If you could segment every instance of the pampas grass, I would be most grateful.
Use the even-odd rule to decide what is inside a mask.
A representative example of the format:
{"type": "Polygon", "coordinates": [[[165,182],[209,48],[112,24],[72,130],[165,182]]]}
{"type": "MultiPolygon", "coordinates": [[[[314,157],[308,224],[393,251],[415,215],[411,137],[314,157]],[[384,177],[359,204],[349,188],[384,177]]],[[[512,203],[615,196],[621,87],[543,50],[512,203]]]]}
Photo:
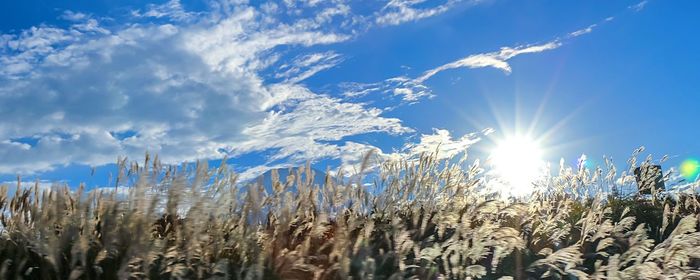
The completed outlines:
{"type": "Polygon", "coordinates": [[[8,193],[9,185],[0,188],[0,279],[453,279],[700,279],[700,233],[698,229],[698,201],[695,195],[681,195],[674,199],[655,194],[652,199],[608,193],[610,189],[620,189],[630,182],[610,164],[603,170],[572,169],[562,165],[559,174],[538,180],[535,192],[526,198],[504,198],[489,190],[489,180],[478,161],[468,166],[464,161],[438,161],[434,155],[424,155],[420,159],[407,162],[386,162],[381,165],[371,186],[362,185],[363,170],[343,182],[327,176],[325,182],[314,182],[311,167],[295,169],[286,179],[273,174],[271,186],[266,187],[256,183],[242,184],[225,165],[212,170],[203,162],[192,168],[163,166],[156,160],[129,165],[121,159],[117,188],[88,191],[57,186],[49,190],[38,187],[23,188],[19,181],[14,194],[8,193]]]}

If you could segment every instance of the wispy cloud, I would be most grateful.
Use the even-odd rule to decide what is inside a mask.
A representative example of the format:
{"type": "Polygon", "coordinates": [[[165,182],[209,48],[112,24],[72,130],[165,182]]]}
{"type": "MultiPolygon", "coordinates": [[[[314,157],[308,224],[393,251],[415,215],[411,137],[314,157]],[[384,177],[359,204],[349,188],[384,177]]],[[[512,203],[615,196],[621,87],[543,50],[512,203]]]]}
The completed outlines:
{"type": "Polygon", "coordinates": [[[489,129],[485,130],[480,133],[470,133],[455,139],[454,140],[449,131],[442,129],[434,129],[432,134],[422,134],[418,143],[408,143],[403,147],[405,157],[412,158],[416,158],[422,154],[428,154],[435,153],[437,159],[444,159],[451,158],[460,153],[464,152],[470,147],[480,141],[482,136],[486,136],[493,131],[489,129]]]}
{"type": "Polygon", "coordinates": [[[426,86],[415,81],[415,79],[403,76],[386,79],[385,81],[374,83],[345,83],[340,85],[343,95],[349,98],[358,98],[375,93],[382,93],[397,97],[409,103],[413,103],[425,98],[430,98],[434,96],[431,90],[426,86]]]}
{"type": "Polygon", "coordinates": [[[323,53],[316,53],[304,55],[296,58],[290,63],[286,63],[280,66],[277,71],[280,71],[275,74],[275,78],[283,78],[289,82],[296,83],[304,80],[314,75],[319,72],[334,67],[343,61],[342,57],[334,52],[330,51],[323,53]]]}
{"type": "Polygon", "coordinates": [[[406,22],[416,21],[422,19],[435,16],[446,12],[461,2],[466,2],[472,4],[478,3],[479,1],[448,0],[436,5],[426,4],[427,0],[390,0],[378,13],[375,19],[376,23],[382,25],[397,25],[406,22]]]}
{"type": "Polygon", "coordinates": [[[576,37],[591,33],[597,27],[602,24],[612,21],[613,17],[609,17],[599,22],[590,25],[585,28],[571,32],[562,37],[558,37],[548,42],[517,46],[515,47],[503,47],[498,51],[471,55],[461,59],[443,65],[425,72],[413,81],[420,84],[429,79],[438,73],[447,70],[459,68],[480,68],[491,67],[502,70],[505,74],[510,74],[512,69],[508,61],[514,57],[526,54],[539,53],[559,48],[570,40],[576,37]]]}
{"type": "Polygon", "coordinates": [[[638,12],[644,9],[648,3],[648,0],[644,0],[634,5],[629,6],[629,8],[636,12],[638,12]]]}
{"type": "Polygon", "coordinates": [[[573,31],[544,43],[539,43],[509,47],[502,47],[500,50],[491,52],[474,54],[465,57],[428,70],[423,72],[420,76],[413,78],[405,76],[394,77],[381,82],[373,83],[346,83],[342,85],[343,94],[349,98],[358,98],[375,93],[381,93],[401,98],[406,103],[415,103],[422,99],[435,97],[433,93],[429,87],[425,85],[425,82],[440,73],[449,70],[463,68],[473,69],[482,68],[494,68],[503,71],[506,75],[514,71],[508,61],[520,55],[540,53],[553,50],[559,48],[573,39],[591,33],[595,29],[608,22],[612,21],[615,17],[608,17],[608,18],[579,30],[573,31]]]}
{"type": "Polygon", "coordinates": [[[585,28],[569,33],[570,36],[573,37],[577,37],[586,34],[590,33],[594,30],[593,29],[597,27],[597,24],[592,24],[585,28]]]}
{"type": "Polygon", "coordinates": [[[432,133],[428,134],[421,134],[417,142],[413,142],[409,141],[398,150],[389,152],[385,152],[378,148],[371,145],[353,142],[348,142],[339,150],[340,154],[341,165],[334,173],[341,172],[349,177],[361,170],[363,163],[366,170],[373,170],[380,166],[382,162],[391,161],[417,162],[422,155],[431,155],[437,160],[441,160],[453,158],[464,153],[475,144],[481,141],[483,137],[488,135],[494,131],[490,129],[486,129],[480,132],[466,134],[460,137],[454,137],[448,130],[442,129],[433,129],[432,133]]]}
{"type": "Polygon", "coordinates": [[[340,4],[310,3],[325,13],[282,20],[252,6],[237,4],[233,7],[220,4],[205,14],[187,12],[177,0],[159,6],[149,6],[147,10],[133,15],[169,19],[162,23],[121,24],[103,28],[98,20],[71,12],[67,17],[76,23],[67,28],[38,26],[19,33],[0,36],[0,103],[13,106],[0,106],[3,121],[0,125],[0,173],[35,172],[70,164],[100,165],[114,162],[119,154],[138,160],[146,150],[157,154],[167,163],[233,156],[272,149],[280,151],[268,161],[298,162],[339,155],[343,144],[330,144],[325,141],[337,141],[349,136],[373,132],[395,134],[410,132],[399,119],[383,117],[383,110],[313,92],[297,83],[340,62],[341,56],[333,52],[311,52],[290,59],[279,47],[292,48],[304,54],[310,47],[334,44],[352,37],[342,29],[326,27],[325,22],[347,15],[340,4]],[[286,65],[277,82],[268,81],[262,73],[282,64],[286,65]]]}
{"type": "Polygon", "coordinates": [[[68,10],[67,10],[62,13],[61,18],[70,21],[82,21],[90,17],[86,14],[80,12],[76,12],[68,10]]]}
{"type": "Polygon", "coordinates": [[[183,6],[179,0],[171,0],[163,4],[158,5],[154,4],[149,4],[145,11],[138,10],[134,10],[130,13],[135,17],[150,18],[166,18],[177,21],[187,21],[195,19],[197,15],[197,13],[187,11],[183,6]]]}
{"type": "Polygon", "coordinates": [[[507,61],[517,56],[522,54],[537,53],[558,48],[563,44],[557,40],[537,45],[520,46],[513,48],[509,47],[505,47],[496,52],[472,55],[464,58],[438,67],[427,71],[422,75],[414,80],[420,84],[440,72],[451,69],[462,68],[478,68],[491,67],[499,69],[508,74],[512,72],[511,66],[509,65],[507,61]]]}
{"type": "Polygon", "coordinates": [[[423,83],[439,73],[448,70],[462,68],[470,68],[470,69],[491,67],[501,70],[508,75],[513,71],[508,60],[523,54],[537,53],[555,49],[561,46],[562,42],[558,39],[552,41],[542,44],[513,47],[505,47],[498,51],[471,55],[426,71],[421,75],[415,78],[411,78],[404,76],[396,77],[388,79],[382,82],[366,84],[354,83],[346,83],[344,86],[344,95],[350,98],[357,98],[376,92],[388,94],[401,98],[404,102],[413,103],[419,101],[420,99],[433,97],[434,95],[428,86],[423,83]]]}

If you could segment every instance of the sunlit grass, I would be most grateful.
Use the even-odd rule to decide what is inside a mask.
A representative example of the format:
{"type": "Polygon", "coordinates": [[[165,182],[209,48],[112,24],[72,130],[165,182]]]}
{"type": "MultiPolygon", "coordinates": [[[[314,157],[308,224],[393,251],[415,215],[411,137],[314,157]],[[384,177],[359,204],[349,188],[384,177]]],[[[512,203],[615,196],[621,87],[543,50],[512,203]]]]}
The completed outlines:
{"type": "Polygon", "coordinates": [[[530,279],[687,279],[700,276],[700,234],[697,230],[700,203],[695,194],[675,195],[674,199],[659,193],[647,198],[617,192],[612,196],[607,190],[629,188],[631,169],[619,172],[611,165],[593,169],[583,169],[561,166],[558,174],[532,182],[541,185],[524,198],[504,199],[496,193],[487,193],[489,181],[483,166],[465,161],[436,161],[433,155],[425,155],[415,162],[384,162],[370,187],[360,187],[360,175],[347,182],[329,177],[322,183],[302,180],[311,168],[299,168],[286,178],[272,177],[272,186],[241,185],[234,173],[224,166],[212,170],[204,164],[188,172],[151,162],[128,166],[122,161],[122,182],[132,182],[127,192],[70,190],[64,189],[18,188],[14,194],[8,194],[6,185],[0,192],[2,234],[0,238],[0,278],[5,279],[353,279],[530,279]]]}

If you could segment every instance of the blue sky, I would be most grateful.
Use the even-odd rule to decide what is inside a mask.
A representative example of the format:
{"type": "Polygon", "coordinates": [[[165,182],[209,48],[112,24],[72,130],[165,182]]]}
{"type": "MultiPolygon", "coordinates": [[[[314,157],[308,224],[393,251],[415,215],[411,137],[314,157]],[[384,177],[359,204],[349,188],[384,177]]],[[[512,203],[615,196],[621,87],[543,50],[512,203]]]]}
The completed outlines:
{"type": "Polygon", "coordinates": [[[292,166],[311,161],[319,169],[357,166],[363,151],[375,150],[378,159],[407,158],[438,148],[447,157],[468,148],[474,157],[487,156],[492,140],[518,130],[542,139],[546,159],[555,163],[562,157],[572,165],[582,153],[598,164],[606,154],[622,167],[631,152],[643,144],[655,158],[670,155],[666,168],[677,167],[683,160],[700,156],[696,108],[700,102],[700,55],[696,33],[700,20],[695,14],[700,5],[694,1],[430,1],[411,0],[351,1],[161,1],[145,4],[140,1],[12,1],[0,4],[0,165],[0,181],[12,180],[17,176],[104,186],[118,156],[139,160],[147,149],[169,164],[202,159],[216,163],[225,156],[247,178],[270,168],[292,166]]]}

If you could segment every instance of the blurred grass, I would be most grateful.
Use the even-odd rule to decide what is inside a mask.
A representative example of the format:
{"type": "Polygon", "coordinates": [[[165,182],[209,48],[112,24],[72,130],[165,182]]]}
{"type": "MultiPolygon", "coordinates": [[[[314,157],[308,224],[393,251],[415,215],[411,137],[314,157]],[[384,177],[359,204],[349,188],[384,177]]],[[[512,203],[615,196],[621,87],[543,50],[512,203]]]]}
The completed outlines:
{"type": "Polygon", "coordinates": [[[358,173],[343,182],[329,177],[323,182],[313,182],[310,167],[295,169],[282,179],[273,173],[270,186],[238,183],[237,175],[224,166],[211,170],[204,162],[192,170],[163,166],[156,160],[130,164],[120,160],[120,181],[129,185],[126,192],[101,189],[86,192],[82,188],[72,191],[64,187],[44,188],[23,188],[19,181],[14,194],[8,194],[9,186],[3,186],[0,192],[1,229],[0,242],[0,279],[406,279],[700,279],[700,235],[698,231],[698,195],[680,194],[673,197],[654,192],[653,199],[608,193],[604,190],[624,188],[630,182],[612,166],[591,170],[560,166],[559,173],[538,181],[534,192],[526,198],[504,198],[488,189],[489,179],[477,161],[469,165],[464,161],[437,161],[433,155],[424,155],[417,161],[383,162],[372,186],[365,187],[358,173]]]}

